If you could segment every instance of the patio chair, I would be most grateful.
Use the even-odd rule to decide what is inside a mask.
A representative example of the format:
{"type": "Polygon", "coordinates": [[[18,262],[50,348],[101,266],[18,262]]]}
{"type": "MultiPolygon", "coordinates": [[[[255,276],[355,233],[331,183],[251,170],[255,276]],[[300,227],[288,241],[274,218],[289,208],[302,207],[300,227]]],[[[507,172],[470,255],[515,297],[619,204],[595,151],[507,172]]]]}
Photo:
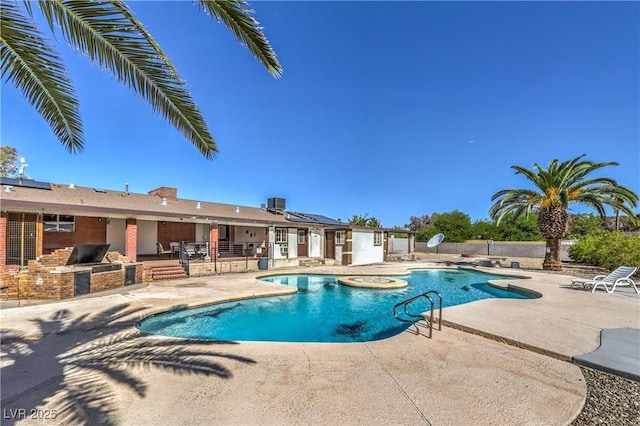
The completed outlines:
{"type": "Polygon", "coordinates": [[[608,293],[614,293],[616,286],[625,286],[629,285],[633,287],[636,293],[640,293],[640,292],[634,282],[630,277],[636,272],[637,267],[625,266],[621,266],[607,275],[598,275],[591,279],[573,279],[570,288],[572,288],[577,285],[582,285],[584,289],[592,288],[592,292],[594,292],[598,286],[602,285],[607,292],[608,293]]]}
{"type": "Polygon", "coordinates": [[[199,254],[196,249],[196,244],[194,243],[187,243],[185,246],[185,250],[189,260],[193,260],[199,258],[199,254]]]}
{"type": "Polygon", "coordinates": [[[178,254],[180,250],[180,243],[178,242],[170,242],[169,245],[169,247],[173,255],[178,254]]]}
{"type": "Polygon", "coordinates": [[[157,242],[156,245],[158,258],[163,255],[165,254],[169,254],[171,258],[172,256],[173,258],[173,251],[171,250],[165,250],[160,242],[157,242]]]}

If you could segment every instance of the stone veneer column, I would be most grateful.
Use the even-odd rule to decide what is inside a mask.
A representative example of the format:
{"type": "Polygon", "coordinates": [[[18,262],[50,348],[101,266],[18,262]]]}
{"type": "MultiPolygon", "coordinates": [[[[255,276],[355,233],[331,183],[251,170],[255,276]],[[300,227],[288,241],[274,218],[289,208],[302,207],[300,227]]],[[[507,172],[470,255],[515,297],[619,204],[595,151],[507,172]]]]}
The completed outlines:
{"type": "Polygon", "coordinates": [[[218,224],[210,224],[209,239],[210,244],[209,255],[212,259],[217,258],[219,253],[218,248],[219,233],[219,229],[218,224]]]}
{"type": "Polygon", "coordinates": [[[130,257],[133,262],[137,261],[137,219],[126,219],[125,240],[125,256],[130,257]]]}
{"type": "Polygon", "coordinates": [[[6,265],[7,253],[7,247],[6,243],[7,239],[7,217],[6,213],[2,213],[0,217],[0,265],[6,265]]]}

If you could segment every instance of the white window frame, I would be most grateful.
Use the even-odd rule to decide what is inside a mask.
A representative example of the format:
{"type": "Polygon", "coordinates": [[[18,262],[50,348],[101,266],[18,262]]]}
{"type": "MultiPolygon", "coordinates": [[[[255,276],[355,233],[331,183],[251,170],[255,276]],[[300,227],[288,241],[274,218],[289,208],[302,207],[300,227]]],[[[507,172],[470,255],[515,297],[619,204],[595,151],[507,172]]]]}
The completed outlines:
{"type": "Polygon", "coordinates": [[[286,228],[277,228],[279,227],[275,228],[275,243],[280,244],[286,244],[288,241],[288,229],[286,228]]]}
{"type": "Polygon", "coordinates": [[[344,231],[336,231],[335,236],[335,244],[338,245],[344,245],[346,240],[346,232],[344,231]]]}
{"type": "Polygon", "coordinates": [[[297,242],[299,245],[303,245],[306,244],[306,236],[307,234],[305,230],[301,229],[300,228],[297,232],[297,242]]]}
{"type": "Polygon", "coordinates": [[[382,244],[382,232],[378,231],[374,231],[374,246],[381,246],[382,244]]]}
{"type": "Polygon", "coordinates": [[[44,213],[43,216],[43,226],[44,232],[75,232],[75,216],[71,215],[49,214],[44,213]]]}

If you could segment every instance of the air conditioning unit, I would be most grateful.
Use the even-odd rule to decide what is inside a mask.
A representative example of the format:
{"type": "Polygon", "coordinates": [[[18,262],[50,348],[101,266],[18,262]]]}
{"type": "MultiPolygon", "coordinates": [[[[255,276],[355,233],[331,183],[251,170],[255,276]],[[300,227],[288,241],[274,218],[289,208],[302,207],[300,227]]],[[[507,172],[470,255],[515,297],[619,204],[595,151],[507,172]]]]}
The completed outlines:
{"type": "Polygon", "coordinates": [[[286,209],[286,200],[283,198],[268,198],[267,209],[272,210],[281,211],[286,209]]]}

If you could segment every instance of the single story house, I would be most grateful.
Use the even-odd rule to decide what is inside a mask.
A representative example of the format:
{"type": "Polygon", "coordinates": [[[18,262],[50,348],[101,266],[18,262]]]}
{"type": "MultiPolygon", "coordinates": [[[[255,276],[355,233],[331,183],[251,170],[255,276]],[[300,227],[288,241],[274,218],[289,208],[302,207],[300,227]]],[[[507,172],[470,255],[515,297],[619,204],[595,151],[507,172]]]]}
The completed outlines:
{"type": "MultiPolygon", "coordinates": [[[[0,178],[1,189],[0,196],[0,266],[9,265],[26,266],[30,260],[81,244],[109,244],[109,250],[118,252],[134,262],[170,256],[189,245],[192,249],[193,264],[208,264],[248,258],[267,258],[271,268],[300,265],[304,261],[316,259],[341,265],[356,265],[384,262],[388,254],[389,232],[394,230],[351,226],[322,215],[288,211],[283,198],[271,198],[260,208],[178,198],[177,188],[161,187],[142,194],[129,192],[128,187],[121,191],[77,186],[73,184],[59,184],[23,179],[0,178]]],[[[203,265],[199,273],[203,275],[213,271],[209,265],[203,265]]]]}

